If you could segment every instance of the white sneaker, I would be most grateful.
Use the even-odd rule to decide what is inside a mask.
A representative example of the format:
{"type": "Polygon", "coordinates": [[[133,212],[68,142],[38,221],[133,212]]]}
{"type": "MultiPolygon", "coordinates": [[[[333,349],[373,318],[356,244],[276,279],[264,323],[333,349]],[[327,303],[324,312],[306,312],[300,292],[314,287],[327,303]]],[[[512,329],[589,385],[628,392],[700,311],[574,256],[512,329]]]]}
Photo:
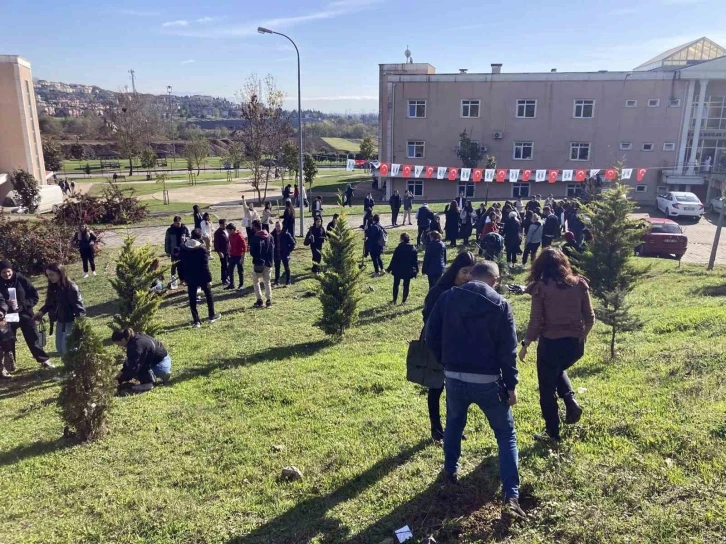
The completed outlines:
{"type": "Polygon", "coordinates": [[[89,278],[89,274],[87,272],[84,276],[84,280],[85,279],[89,278]]]}
{"type": "Polygon", "coordinates": [[[92,274],[95,278],[97,276],[96,271],[94,271],[93,270],[92,274]]]}

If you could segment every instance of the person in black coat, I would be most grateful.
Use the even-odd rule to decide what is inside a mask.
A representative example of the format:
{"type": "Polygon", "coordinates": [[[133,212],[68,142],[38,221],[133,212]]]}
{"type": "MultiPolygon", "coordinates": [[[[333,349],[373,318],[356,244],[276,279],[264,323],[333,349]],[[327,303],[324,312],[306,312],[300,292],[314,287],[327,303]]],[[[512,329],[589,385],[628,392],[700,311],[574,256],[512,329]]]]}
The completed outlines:
{"type": "Polygon", "coordinates": [[[78,287],[68,276],[64,266],[57,263],[51,263],[45,267],[45,274],[48,279],[46,302],[33,317],[33,321],[40,321],[47,312],[50,316],[51,321],[55,323],[55,336],[56,350],[62,357],[67,351],[67,341],[72,330],[75,319],[85,317],[86,313],[81,293],[78,287]]]}
{"type": "Polygon", "coordinates": [[[365,238],[364,245],[365,249],[370,255],[374,265],[374,276],[385,275],[384,265],[381,256],[384,250],[386,237],[384,229],[380,225],[380,218],[376,213],[365,231],[365,238]]]}
{"type": "Polygon", "coordinates": [[[452,201],[447,210],[445,211],[446,221],[444,228],[446,235],[446,241],[450,242],[451,247],[456,247],[456,243],[459,233],[459,229],[460,211],[456,202],[457,201],[452,201]]]}
{"type": "Polygon", "coordinates": [[[289,267],[290,256],[296,245],[295,238],[288,232],[282,230],[280,222],[277,222],[274,229],[271,234],[274,242],[274,255],[275,277],[273,285],[275,287],[279,286],[280,272],[281,263],[284,267],[285,278],[286,280],[285,285],[290,287],[291,283],[290,265],[289,267]]]}
{"type": "Polygon", "coordinates": [[[291,200],[287,199],[285,205],[285,209],[283,215],[281,216],[282,222],[282,226],[283,230],[289,233],[294,237],[295,235],[294,226],[295,228],[295,221],[296,213],[291,200]]]}
{"type": "Polygon", "coordinates": [[[410,242],[410,236],[406,233],[402,233],[400,237],[401,242],[394,251],[393,255],[387,270],[394,278],[392,304],[396,304],[398,296],[400,283],[403,281],[403,287],[402,304],[406,302],[409,292],[410,280],[419,274],[418,258],[416,248],[410,242]]]}
{"type": "Polygon", "coordinates": [[[139,393],[153,389],[157,380],[167,384],[171,378],[172,366],[171,357],[163,344],[151,336],[136,332],[131,328],[116,330],[112,333],[111,341],[118,346],[126,350],[126,359],[121,371],[116,377],[118,384],[118,389],[120,393],[127,391],[139,393]],[[138,381],[138,385],[131,383],[132,379],[138,381]]]}
{"type": "Polygon", "coordinates": [[[446,268],[447,257],[446,246],[441,239],[441,234],[433,231],[429,233],[429,241],[426,247],[422,269],[422,273],[428,277],[429,285],[429,290],[436,284],[446,268]]]}
{"type": "Polygon", "coordinates": [[[392,225],[397,227],[397,221],[402,202],[398,191],[396,189],[393,194],[389,200],[390,205],[392,214],[392,225]]]}
{"type": "Polygon", "coordinates": [[[327,236],[326,230],[322,226],[322,220],[320,217],[316,217],[305,238],[304,245],[310,247],[313,261],[312,271],[316,276],[320,271],[320,264],[322,257],[322,251],[323,245],[327,236]]]}
{"type": "Polygon", "coordinates": [[[38,363],[47,368],[53,368],[48,355],[41,344],[41,340],[37,329],[33,321],[33,308],[39,301],[39,296],[37,290],[27,278],[14,270],[10,262],[3,259],[0,263],[0,295],[8,306],[9,313],[18,312],[20,322],[11,324],[13,338],[16,338],[17,330],[21,329],[27,345],[32,355],[38,363]],[[16,297],[14,303],[9,295],[9,288],[15,289],[16,297]]]}
{"type": "Polygon", "coordinates": [[[210,323],[216,322],[221,316],[215,313],[214,304],[211,288],[212,277],[209,268],[209,255],[202,241],[202,230],[197,228],[192,231],[190,239],[185,242],[180,251],[180,259],[183,265],[188,291],[189,302],[193,320],[193,328],[201,327],[197,306],[197,290],[201,289],[206,298],[208,311],[208,319],[210,323]]]}
{"type": "MultiPolygon", "coordinates": [[[[253,266],[253,287],[257,300],[253,307],[258,308],[263,308],[262,293],[260,282],[264,283],[266,302],[264,305],[268,308],[272,307],[271,294],[271,282],[270,277],[275,257],[275,246],[273,238],[267,231],[263,230],[260,220],[256,219],[252,221],[252,227],[254,234],[250,240],[249,243],[253,266]]],[[[321,218],[317,217],[316,222],[321,218]]]]}
{"type": "Polygon", "coordinates": [[[84,278],[88,278],[89,274],[89,264],[93,276],[96,276],[95,260],[95,245],[97,238],[95,234],[89,229],[87,225],[84,224],[79,226],[79,230],[75,234],[71,242],[73,246],[79,250],[83,264],[84,278]]]}
{"type": "Polygon", "coordinates": [[[464,245],[469,245],[469,238],[471,237],[476,218],[475,212],[470,201],[465,201],[464,207],[460,213],[460,221],[461,225],[460,230],[460,236],[463,240],[464,245]]]}
{"type": "Polygon", "coordinates": [[[507,259],[507,263],[517,264],[517,256],[521,251],[522,228],[518,219],[518,213],[515,211],[511,211],[505,221],[502,233],[504,237],[507,259]]]}
{"type": "Polygon", "coordinates": [[[201,229],[201,225],[203,220],[203,214],[201,213],[198,205],[193,205],[193,209],[194,229],[201,229]]]}
{"type": "Polygon", "coordinates": [[[371,193],[368,193],[368,194],[364,200],[364,210],[373,210],[375,203],[371,193]]]}

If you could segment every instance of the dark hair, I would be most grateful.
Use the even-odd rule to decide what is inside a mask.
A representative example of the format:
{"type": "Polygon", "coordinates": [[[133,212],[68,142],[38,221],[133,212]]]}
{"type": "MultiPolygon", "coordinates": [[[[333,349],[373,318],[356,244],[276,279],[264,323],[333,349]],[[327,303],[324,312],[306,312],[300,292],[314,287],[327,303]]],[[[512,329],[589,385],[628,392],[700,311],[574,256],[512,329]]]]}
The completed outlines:
{"type": "Polygon", "coordinates": [[[202,232],[201,229],[193,229],[191,233],[191,239],[196,240],[201,240],[202,236],[202,232]]]}
{"type": "Polygon", "coordinates": [[[177,222],[177,221],[181,222],[182,220],[183,219],[179,216],[174,216],[173,221],[173,222],[177,222]]]}
{"type": "Polygon", "coordinates": [[[380,221],[380,216],[378,214],[374,214],[376,215],[373,215],[372,220],[377,223],[381,222],[380,221]]]}
{"type": "Polygon", "coordinates": [[[226,219],[220,219],[219,218],[218,223],[220,226],[224,226],[226,223],[226,219]]]}
{"type": "Polygon", "coordinates": [[[268,201],[266,201],[265,204],[265,209],[271,208],[271,203],[268,201]]]}
{"type": "MultiPolygon", "coordinates": [[[[72,282],[68,276],[65,268],[62,264],[56,263],[51,263],[45,266],[44,271],[48,271],[49,270],[59,275],[60,277],[60,281],[58,285],[62,288],[67,288],[72,282]]],[[[48,283],[49,290],[55,288],[55,284],[48,283]]]]}
{"type": "Polygon", "coordinates": [[[236,231],[236,225],[235,227],[234,223],[230,223],[226,226],[226,230],[232,231],[236,231]]]}
{"type": "Polygon", "coordinates": [[[551,213],[551,209],[550,206],[545,206],[543,209],[543,213],[546,214],[551,213]]]}
{"type": "Polygon", "coordinates": [[[155,271],[159,269],[160,267],[160,262],[158,258],[157,258],[150,264],[149,269],[149,271],[155,271]]]}
{"type": "Polygon", "coordinates": [[[209,220],[210,218],[210,216],[208,212],[205,212],[203,215],[203,220],[209,220]]]}
{"type": "Polygon", "coordinates": [[[401,234],[400,237],[401,242],[405,243],[409,243],[410,241],[410,236],[406,233],[405,232],[401,234]]]}
{"type": "Polygon", "coordinates": [[[457,256],[449,267],[445,271],[437,283],[437,284],[447,288],[453,287],[455,279],[461,269],[468,266],[473,266],[476,264],[476,260],[472,252],[462,252],[457,256]]]}
{"type": "Polygon", "coordinates": [[[114,330],[110,339],[114,342],[118,342],[126,340],[127,341],[135,336],[134,330],[130,328],[125,328],[127,329],[114,330]]]}
{"type": "Polygon", "coordinates": [[[592,241],[594,238],[590,229],[586,228],[584,228],[582,232],[584,241],[592,241]]]}
{"type": "Polygon", "coordinates": [[[456,200],[452,200],[452,201],[449,208],[450,210],[455,212],[459,212],[458,204],[457,204],[456,200]]]}
{"type": "Polygon", "coordinates": [[[531,283],[541,281],[545,282],[551,280],[561,287],[577,285],[578,279],[574,274],[567,257],[560,249],[549,247],[542,251],[533,264],[528,280],[531,283]]]}
{"type": "Polygon", "coordinates": [[[340,215],[336,213],[336,214],[333,215],[333,220],[337,219],[341,216],[340,215]]]}
{"type": "Polygon", "coordinates": [[[193,204],[193,211],[197,212],[199,210],[199,206],[195,204],[194,206],[193,204]]]}
{"type": "Polygon", "coordinates": [[[532,210],[527,210],[525,216],[526,219],[528,219],[532,220],[534,213],[532,210]]]}
{"type": "Polygon", "coordinates": [[[253,220],[251,224],[252,228],[256,231],[258,231],[262,230],[261,220],[256,219],[254,220],[253,220]]]}

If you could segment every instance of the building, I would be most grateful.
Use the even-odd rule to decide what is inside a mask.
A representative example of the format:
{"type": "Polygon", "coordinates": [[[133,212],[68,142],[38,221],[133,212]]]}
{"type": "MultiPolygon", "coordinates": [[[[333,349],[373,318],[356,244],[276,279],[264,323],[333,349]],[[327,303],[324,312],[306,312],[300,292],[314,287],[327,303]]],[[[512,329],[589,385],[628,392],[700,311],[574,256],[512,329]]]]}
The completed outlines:
{"type": "Polygon", "coordinates": [[[0,55],[0,199],[4,198],[12,188],[8,179],[13,170],[22,169],[29,172],[42,184],[46,183],[46,176],[34,89],[30,63],[21,57],[5,55],[0,55]]]}
{"type": "MultiPolygon", "coordinates": [[[[552,194],[557,197],[576,196],[583,186],[569,177],[573,171],[600,169],[600,175],[623,160],[626,168],[648,169],[639,183],[635,171],[628,182],[635,187],[631,195],[638,201],[652,204],[659,193],[669,190],[691,190],[706,198],[706,180],[711,169],[726,166],[726,50],[705,37],[670,50],[628,72],[603,71],[579,73],[505,73],[501,64],[492,64],[491,73],[437,73],[434,67],[426,63],[386,64],[379,65],[380,161],[397,167],[380,173],[388,191],[410,189],[423,200],[442,200],[456,197],[461,189],[474,199],[503,199],[552,194]],[[456,153],[460,132],[465,131],[496,159],[496,169],[507,169],[505,182],[463,182],[459,171],[451,179],[426,178],[423,172],[417,179],[414,166],[462,167],[456,153]],[[535,170],[558,170],[555,183],[535,182],[535,170]],[[525,170],[532,170],[531,180],[524,182],[525,170]]],[[[485,168],[486,158],[478,167],[485,168]]]]}

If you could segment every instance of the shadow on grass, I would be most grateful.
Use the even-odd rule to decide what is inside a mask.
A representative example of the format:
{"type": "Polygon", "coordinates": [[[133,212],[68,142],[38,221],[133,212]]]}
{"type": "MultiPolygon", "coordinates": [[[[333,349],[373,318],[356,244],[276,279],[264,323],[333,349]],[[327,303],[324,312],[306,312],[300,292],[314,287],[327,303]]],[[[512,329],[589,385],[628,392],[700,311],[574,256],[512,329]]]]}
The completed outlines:
{"type": "Polygon", "coordinates": [[[715,297],[722,297],[726,296],[726,283],[725,285],[713,286],[714,285],[706,286],[702,286],[696,287],[691,290],[691,294],[704,296],[715,297]]]}
{"type": "Polygon", "coordinates": [[[113,299],[102,303],[91,306],[86,306],[86,313],[87,317],[91,318],[102,317],[109,317],[114,315],[118,309],[117,299],[113,299]]]}
{"type": "Polygon", "coordinates": [[[44,440],[28,445],[18,446],[8,451],[0,452],[0,466],[8,466],[29,458],[35,457],[70,447],[75,444],[72,440],[64,437],[60,437],[53,440],[44,440]]]}
{"type": "Polygon", "coordinates": [[[578,365],[577,364],[567,369],[567,373],[570,378],[583,379],[598,375],[607,370],[608,365],[604,364],[578,365]]]}
{"type": "Polygon", "coordinates": [[[385,307],[396,308],[392,311],[388,312],[375,311],[377,308],[361,312],[361,316],[358,322],[357,326],[363,326],[375,323],[379,323],[383,321],[401,317],[416,312],[420,313],[422,310],[422,306],[408,303],[402,306],[396,305],[395,307],[390,305],[390,303],[383,306],[385,307]]]}
{"type": "Polygon", "coordinates": [[[54,386],[53,378],[58,375],[58,370],[55,371],[43,369],[27,373],[14,375],[12,379],[8,380],[4,380],[0,382],[0,401],[6,399],[15,397],[31,391],[35,391],[49,388],[54,386]]]}

